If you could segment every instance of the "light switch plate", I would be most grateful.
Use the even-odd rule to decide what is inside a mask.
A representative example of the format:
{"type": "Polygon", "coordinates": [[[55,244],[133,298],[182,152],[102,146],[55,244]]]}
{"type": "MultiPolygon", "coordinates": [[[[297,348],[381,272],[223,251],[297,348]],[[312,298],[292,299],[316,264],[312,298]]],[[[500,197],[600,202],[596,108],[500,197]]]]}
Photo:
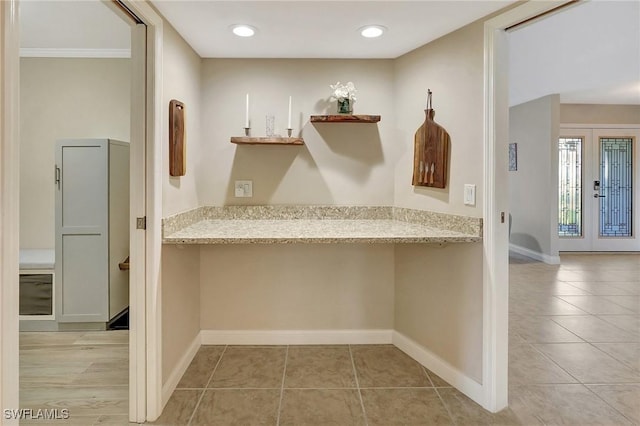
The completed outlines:
{"type": "Polygon", "coordinates": [[[236,198],[245,197],[253,197],[252,180],[239,180],[235,181],[234,190],[234,194],[236,198]]]}
{"type": "Polygon", "coordinates": [[[475,206],[476,202],[476,185],[470,184],[465,184],[464,187],[464,204],[467,205],[471,206],[475,206]]]}

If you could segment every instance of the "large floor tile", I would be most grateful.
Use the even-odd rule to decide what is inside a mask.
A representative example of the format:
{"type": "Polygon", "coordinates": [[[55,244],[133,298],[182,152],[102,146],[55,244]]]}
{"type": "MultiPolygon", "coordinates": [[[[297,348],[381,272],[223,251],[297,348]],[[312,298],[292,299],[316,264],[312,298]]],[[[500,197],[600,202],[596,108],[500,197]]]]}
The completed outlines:
{"type": "MultiPolygon", "coordinates": [[[[633,295],[640,295],[640,280],[635,280],[637,281],[629,282],[616,282],[610,283],[614,286],[620,289],[628,292],[628,294],[633,295]]],[[[637,273],[639,277],[640,275],[640,271],[637,273]]]]}
{"type": "Polygon", "coordinates": [[[423,367],[433,386],[439,388],[445,387],[444,388],[452,387],[451,385],[435,373],[425,367],[423,367]]]}
{"type": "Polygon", "coordinates": [[[568,284],[581,289],[593,295],[630,295],[637,294],[635,289],[626,288],[626,283],[613,282],[609,283],[597,282],[569,282],[568,284]]]}
{"type": "Polygon", "coordinates": [[[395,347],[390,345],[353,345],[352,351],[360,388],[379,387],[427,387],[432,386],[421,365],[404,353],[395,347]]]}
{"type": "Polygon", "coordinates": [[[529,386],[515,387],[510,390],[510,408],[520,419],[525,419],[524,424],[535,424],[534,419],[544,425],[588,425],[617,426],[631,425],[632,423],[582,385],[533,385],[529,386]]]}
{"type": "Polygon", "coordinates": [[[285,363],[286,347],[227,347],[225,352],[208,386],[212,388],[281,388],[285,363]]]}
{"type": "Polygon", "coordinates": [[[631,333],[621,329],[595,316],[555,316],[551,317],[552,320],[588,342],[632,342],[637,341],[637,337],[631,333]]]}
{"type": "Polygon", "coordinates": [[[356,387],[354,371],[349,346],[295,346],[289,347],[284,386],[288,388],[352,388],[356,387]]]}
{"type": "Polygon", "coordinates": [[[280,389],[244,389],[240,390],[220,389],[213,390],[209,388],[204,394],[195,412],[190,425],[210,426],[215,425],[233,426],[256,425],[276,425],[280,395],[280,389]]]}
{"type": "Polygon", "coordinates": [[[509,385],[553,383],[577,383],[577,380],[570,375],[556,364],[542,354],[531,345],[520,345],[509,349],[509,385]]]}
{"type": "MultiPolygon", "coordinates": [[[[562,300],[571,304],[591,314],[612,314],[616,315],[631,314],[634,312],[633,311],[618,304],[611,301],[607,300],[607,296],[557,296],[562,300]]],[[[634,297],[632,296],[614,296],[617,297],[634,297]]]]}
{"type": "Polygon", "coordinates": [[[636,337],[636,341],[638,340],[637,337],[640,336],[640,315],[598,315],[598,317],[606,322],[611,324],[619,328],[631,333],[636,337]]]}
{"type": "Polygon", "coordinates": [[[415,389],[365,389],[361,391],[367,420],[369,426],[420,425],[452,425],[453,423],[435,389],[413,388],[415,389]]]}
{"type": "Polygon", "coordinates": [[[518,298],[510,297],[509,311],[521,315],[585,315],[585,311],[555,296],[535,296],[531,296],[518,298]]]}
{"type": "Polygon", "coordinates": [[[629,419],[637,424],[640,424],[640,384],[630,384],[628,385],[589,385],[588,388],[629,419]]]}
{"type": "Polygon", "coordinates": [[[528,342],[535,343],[583,342],[583,339],[572,333],[552,320],[548,317],[540,316],[531,316],[523,317],[512,315],[509,322],[510,330],[514,332],[528,342]]]}
{"type": "Polygon", "coordinates": [[[451,415],[456,425],[463,426],[507,426],[524,425],[531,426],[541,424],[537,419],[530,417],[526,419],[520,419],[516,415],[509,407],[497,413],[492,413],[486,410],[456,389],[454,388],[438,389],[438,392],[451,415]]]}
{"type": "Polygon", "coordinates": [[[563,343],[559,344],[536,344],[535,347],[545,354],[566,371],[582,383],[596,384],[597,383],[636,383],[640,382],[640,373],[623,364],[609,355],[588,343],[563,343]]]}
{"type": "Polygon", "coordinates": [[[597,343],[593,345],[624,364],[640,372],[640,343],[597,343]]]}
{"type": "Polygon", "coordinates": [[[155,422],[149,423],[154,425],[169,426],[179,426],[188,425],[197,404],[203,392],[200,390],[175,390],[164,408],[160,417],[155,422]]]}
{"type": "Polygon", "coordinates": [[[608,300],[618,305],[622,306],[636,314],[640,313],[640,296],[634,295],[611,295],[607,296],[603,296],[608,300]]]}
{"type": "Polygon", "coordinates": [[[526,281],[513,284],[510,283],[510,295],[521,296],[526,296],[531,294],[552,296],[553,295],[590,295],[590,293],[583,289],[561,281],[554,281],[551,282],[533,283],[526,281]]]}
{"type": "Polygon", "coordinates": [[[178,384],[176,388],[205,388],[224,350],[225,346],[201,346],[185,373],[178,384]]]}
{"type": "Polygon", "coordinates": [[[328,425],[362,425],[366,424],[359,395],[357,389],[285,389],[283,394],[279,425],[303,426],[328,425]]]}

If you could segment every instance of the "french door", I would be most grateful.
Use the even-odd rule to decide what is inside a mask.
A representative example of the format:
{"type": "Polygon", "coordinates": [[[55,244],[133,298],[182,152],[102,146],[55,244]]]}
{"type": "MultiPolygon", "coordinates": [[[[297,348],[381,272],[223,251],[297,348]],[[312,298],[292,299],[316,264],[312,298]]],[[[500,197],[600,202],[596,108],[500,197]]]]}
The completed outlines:
{"type": "Polygon", "coordinates": [[[640,185],[638,181],[640,160],[638,143],[640,138],[640,129],[617,129],[610,128],[588,129],[562,128],[558,144],[558,246],[560,251],[640,251],[640,241],[638,237],[640,217],[637,203],[640,198],[640,185]]]}

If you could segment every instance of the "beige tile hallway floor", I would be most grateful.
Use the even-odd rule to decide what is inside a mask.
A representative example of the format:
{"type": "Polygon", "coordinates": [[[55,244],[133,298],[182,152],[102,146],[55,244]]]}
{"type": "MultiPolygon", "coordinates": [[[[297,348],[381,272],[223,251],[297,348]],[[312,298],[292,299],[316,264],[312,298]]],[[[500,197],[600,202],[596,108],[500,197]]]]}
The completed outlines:
{"type": "Polygon", "coordinates": [[[562,265],[548,265],[512,256],[510,268],[510,355],[509,359],[510,407],[497,414],[489,413],[391,345],[303,346],[202,346],[155,425],[438,425],[442,424],[469,425],[640,425],[640,330],[639,326],[640,254],[601,255],[562,255],[562,265]]]}

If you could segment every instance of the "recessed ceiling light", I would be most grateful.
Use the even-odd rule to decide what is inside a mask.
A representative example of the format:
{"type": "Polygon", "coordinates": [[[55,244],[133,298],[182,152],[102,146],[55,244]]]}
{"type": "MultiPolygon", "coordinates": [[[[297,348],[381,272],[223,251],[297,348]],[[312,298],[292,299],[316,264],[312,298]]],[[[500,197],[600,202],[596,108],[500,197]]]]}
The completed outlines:
{"type": "Polygon", "coordinates": [[[377,25],[370,25],[363,27],[358,30],[363,37],[368,38],[373,38],[380,37],[386,30],[387,29],[383,26],[377,25]]]}
{"type": "Polygon", "coordinates": [[[253,27],[249,25],[243,24],[239,24],[237,25],[233,25],[231,28],[233,33],[238,36],[243,37],[250,37],[254,35],[256,31],[257,30],[253,27]]]}

